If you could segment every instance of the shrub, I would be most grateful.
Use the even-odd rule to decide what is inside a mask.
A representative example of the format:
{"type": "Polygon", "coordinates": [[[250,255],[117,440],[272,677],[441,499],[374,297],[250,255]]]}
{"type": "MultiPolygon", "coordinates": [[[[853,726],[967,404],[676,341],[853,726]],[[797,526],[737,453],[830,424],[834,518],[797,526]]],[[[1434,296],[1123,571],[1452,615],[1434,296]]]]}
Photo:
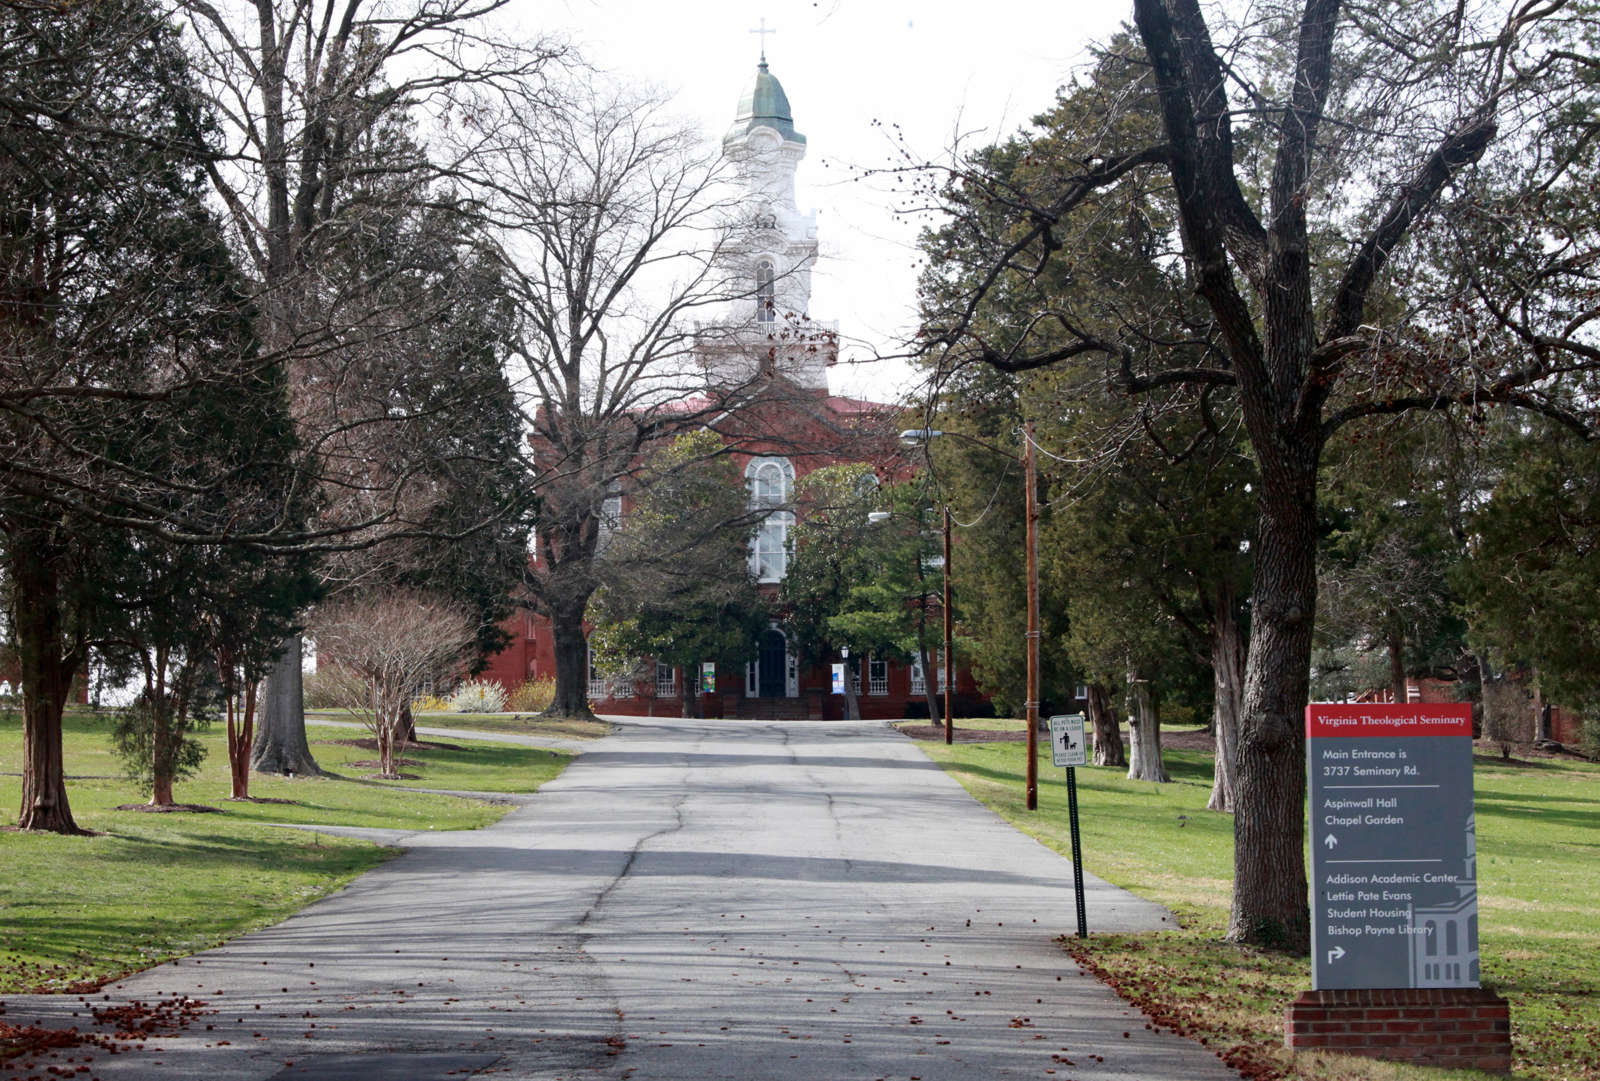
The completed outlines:
{"type": "Polygon", "coordinates": [[[549,708],[553,702],[555,689],[555,680],[547,676],[528,680],[512,691],[506,702],[506,708],[514,712],[541,712],[549,708]]]}
{"type": "Polygon", "coordinates": [[[328,710],[344,708],[344,704],[340,699],[336,676],[329,668],[320,668],[315,671],[302,674],[302,684],[304,708],[314,710],[328,710]]]}
{"type": "Polygon", "coordinates": [[[1482,688],[1484,708],[1483,737],[1497,744],[1503,758],[1509,758],[1515,745],[1531,741],[1534,731],[1534,709],[1531,697],[1520,683],[1502,679],[1485,681],[1482,688]]]}
{"type": "Polygon", "coordinates": [[[450,700],[437,694],[425,693],[412,699],[410,706],[413,713],[438,713],[451,711],[452,705],[450,700]]]}
{"type": "Polygon", "coordinates": [[[461,684],[452,695],[450,701],[450,708],[459,713],[497,713],[503,709],[506,697],[504,689],[495,682],[483,680],[470,680],[461,684]]]}
{"type": "Polygon", "coordinates": [[[189,779],[197,773],[206,755],[206,747],[189,733],[194,730],[207,728],[211,719],[208,714],[197,711],[187,718],[169,719],[167,723],[173,730],[158,753],[156,742],[156,706],[142,693],[134,702],[116,715],[111,734],[114,752],[121,761],[124,775],[136,784],[147,797],[153,792],[158,772],[175,782],[189,779]]]}

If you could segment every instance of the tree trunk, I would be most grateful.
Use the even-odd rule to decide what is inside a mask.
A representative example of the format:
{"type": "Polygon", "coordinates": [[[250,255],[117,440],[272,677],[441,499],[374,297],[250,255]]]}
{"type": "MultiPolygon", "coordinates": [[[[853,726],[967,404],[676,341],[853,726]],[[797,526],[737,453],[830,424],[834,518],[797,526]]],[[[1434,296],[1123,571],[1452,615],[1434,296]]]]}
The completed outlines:
{"type": "Polygon", "coordinates": [[[397,726],[398,740],[402,747],[407,743],[417,743],[418,738],[410,699],[408,695],[401,707],[397,726]]]}
{"type": "Polygon", "coordinates": [[[229,694],[227,702],[227,733],[231,783],[231,798],[238,800],[249,800],[250,755],[254,734],[254,717],[256,702],[256,683],[246,679],[241,704],[237,695],[229,694]]]}
{"type": "Polygon", "coordinates": [[[942,709],[938,690],[938,677],[930,666],[930,653],[926,646],[919,643],[919,656],[924,679],[924,694],[927,705],[930,722],[936,724],[943,723],[942,709]]]}
{"type": "Polygon", "coordinates": [[[1551,740],[1551,705],[1544,700],[1539,677],[1539,671],[1536,666],[1531,673],[1532,686],[1533,690],[1532,701],[1534,720],[1534,742],[1542,742],[1551,740]]]}
{"type": "Polygon", "coordinates": [[[322,771],[311,754],[306,736],[301,669],[302,661],[302,645],[298,635],[285,640],[283,655],[268,674],[264,691],[264,706],[251,757],[251,765],[258,772],[283,775],[320,775],[322,771]]]}
{"type": "Polygon", "coordinates": [[[556,682],[552,704],[542,715],[555,718],[595,719],[588,700],[588,648],[583,626],[587,600],[579,604],[552,606],[550,613],[553,649],[556,663],[556,682]]]}
{"type": "Polygon", "coordinates": [[[682,702],[681,717],[700,719],[703,715],[699,665],[693,666],[679,666],[678,671],[680,694],[682,702]]]}
{"type": "Polygon", "coordinates": [[[1164,767],[1160,745],[1159,714],[1151,694],[1149,681],[1139,678],[1135,672],[1129,672],[1129,696],[1130,760],[1127,778],[1155,783],[1168,783],[1170,777],[1164,767]]]}
{"type": "Polygon", "coordinates": [[[173,780],[170,774],[165,776],[158,775],[154,778],[150,805],[156,807],[172,807],[175,803],[173,788],[173,780]]]}
{"type": "Polygon", "coordinates": [[[1248,646],[1244,702],[1239,726],[1235,788],[1235,883],[1228,936],[1233,941],[1303,953],[1309,950],[1309,915],[1304,850],[1306,773],[1304,711],[1309,698],[1309,678],[1316,593],[1316,446],[1296,461],[1285,451],[1273,462],[1263,455],[1251,627],[1248,646]]]}
{"type": "Polygon", "coordinates": [[[378,726],[380,757],[380,774],[385,779],[399,779],[399,760],[403,753],[402,721],[399,716],[379,717],[378,726]]]}
{"type": "Polygon", "coordinates": [[[845,668],[844,679],[845,720],[861,720],[859,698],[855,688],[854,670],[848,658],[842,659],[845,668]]]}
{"type": "Polygon", "coordinates": [[[1214,781],[1207,809],[1230,813],[1234,810],[1237,763],[1237,735],[1244,688],[1246,649],[1238,623],[1232,587],[1223,586],[1216,601],[1212,627],[1211,656],[1214,675],[1214,708],[1212,728],[1215,742],[1214,781]]]}
{"type": "Polygon", "coordinates": [[[1102,683],[1090,683],[1087,688],[1088,720],[1092,728],[1094,746],[1093,765],[1122,768],[1128,764],[1121,736],[1119,720],[1111,701],[1110,693],[1102,683]]]}
{"type": "Polygon", "coordinates": [[[1386,635],[1386,644],[1389,661],[1391,702],[1398,704],[1405,704],[1409,698],[1404,658],[1404,637],[1401,631],[1391,628],[1386,635]]]}
{"type": "Polygon", "coordinates": [[[62,722],[73,673],[81,662],[82,650],[75,647],[64,654],[58,576],[49,551],[41,549],[25,531],[12,537],[11,568],[13,603],[13,628],[24,706],[22,799],[18,815],[18,829],[83,835],[71,812],[65,783],[62,722]]]}
{"type": "MultiPolygon", "coordinates": [[[[148,687],[152,730],[152,792],[150,804],[157,807],[168,807],[174,804],[173,786],[181,736],[174,723],[171,693],[159,675],[153,691],[148,687]]],[[[157,667],[159,672],[165,672],[166,660],[163,651],[157,650],[157,667]]]]}

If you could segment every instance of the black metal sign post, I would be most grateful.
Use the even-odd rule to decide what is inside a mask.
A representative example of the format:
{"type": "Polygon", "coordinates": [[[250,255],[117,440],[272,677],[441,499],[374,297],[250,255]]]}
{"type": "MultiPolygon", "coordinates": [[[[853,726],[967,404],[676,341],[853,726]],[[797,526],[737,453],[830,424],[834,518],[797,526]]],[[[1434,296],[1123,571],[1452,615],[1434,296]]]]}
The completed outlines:
{"type": "Polygon", "coordinates": [[[1061,715],[1049,718],[1053,764],[1065,767],[1067,781],[1074,889],[1078,934],[1080,938],[1087,938],[1086,910],[1083,881],[1079,817],[1075,771],[1075,766],[1088,764],[1084,734],[1084,717],[1080,715],[1061,715]]]}

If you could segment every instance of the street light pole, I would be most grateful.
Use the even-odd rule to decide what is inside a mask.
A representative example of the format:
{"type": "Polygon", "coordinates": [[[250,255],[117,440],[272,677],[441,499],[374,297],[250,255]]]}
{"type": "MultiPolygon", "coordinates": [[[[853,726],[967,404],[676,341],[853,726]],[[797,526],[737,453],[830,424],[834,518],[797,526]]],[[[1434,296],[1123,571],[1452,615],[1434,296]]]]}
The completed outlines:
{"type": "Polygon", "coordinates": [[[1038,512],[1036,488],[1036,460],[1033,421],[1028,421],[1024,426],[1025,448],[1024,460],[1025,480],[1027,606],[1027,684],[1025,709],[1027,726],[1026,809],[1037,809],[1037,736],[1040,699],[1040,634],[1038,554],[1038,512]]]}
{"type": "Polygon", "coordinates": [[[952,638],[951,553],[951,534],[952,520],[949,504],[943,504],[943,595],[942,600],[944,689],[943,704],[945,727],[945,741],[947,745],[953,744],[953,722],[952,697],[954,684],[952,638]]]}

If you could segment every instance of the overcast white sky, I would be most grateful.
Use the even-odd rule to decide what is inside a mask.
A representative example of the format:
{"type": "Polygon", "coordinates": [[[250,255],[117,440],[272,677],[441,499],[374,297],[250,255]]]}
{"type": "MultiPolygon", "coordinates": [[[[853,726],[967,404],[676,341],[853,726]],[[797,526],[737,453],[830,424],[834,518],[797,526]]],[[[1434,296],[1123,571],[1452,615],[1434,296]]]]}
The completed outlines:
{"type": "Polygon", "coordinates": [[[892,150],[886,131],[897,125],[914,151],[933,158],[948,149],[956,135],[977,146],[1014,131],[1052,102],[1054,91],[1086,59],[1085,44],[1106,38],[1131,12],[1126,4],[1023,0],[765,0],[764,6],[720,0],[555,0],[522,13],[537,29],[565,33],[595,66],[667,91],[682,115],[703,125],[709,137],[719,139],[732,122],[740,96],[754,78],[762,38],[752,32],[762,21],[777,32],[764,38],[770,70],[783,85],[809,152],[799,172],[798,201],[802,210],[817,209],[821,254],[814,275],[812,316],[840,323],[843,362],[830,375],[834,391],[885,400],[909,386],[912,370],[901,362],[860,363],[876,353],[894,353],[913,326],[917,222],[895,221],[893,193],[851,178],[852,170],[887,165],[892,150]]]}

